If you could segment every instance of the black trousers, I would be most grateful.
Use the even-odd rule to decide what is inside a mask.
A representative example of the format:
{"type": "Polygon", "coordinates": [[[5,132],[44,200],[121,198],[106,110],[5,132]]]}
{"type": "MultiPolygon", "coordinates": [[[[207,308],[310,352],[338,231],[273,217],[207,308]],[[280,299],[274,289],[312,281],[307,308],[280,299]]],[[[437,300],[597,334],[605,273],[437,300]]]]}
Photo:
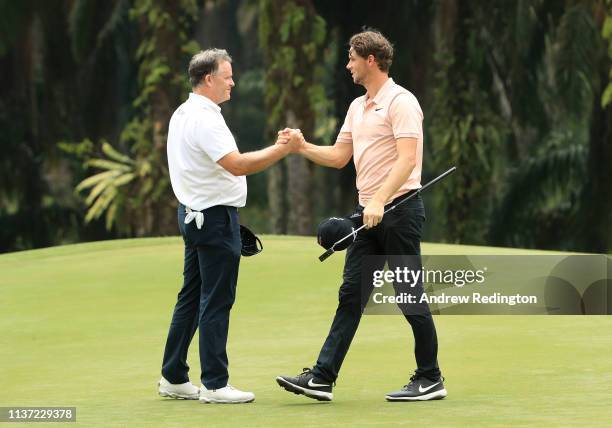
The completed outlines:
{"type": "Polygon", "coordinates": [[[226,352],[230,311],[234,302],[239,268],[241,244],[237,208],[218,205],[204,210],[204,223],[201,229],[197,229],[195,220],[184,225],[185,207],[179,203],[178,214],[179,228],[185,244],[183,282],[174,310],[163,357],[162,374],[170,383],[181,384],[189,381],[187,358],[188,348],[197,328],[199,328],[199,350],[201,370],[201,381],[207,389],[218,389],[226,386],[228,379],[228,358],[226,352]]]}
{"type": "MultiPolygon", "coordinates": [[[[335,381],[359,324],[371,288],[364,293],[362,286],[362,271],[365,255],[420,255],[420,240],[425,214],[422,198],[417,196],[384,215],[381,223],[374,228],[361,230],[355,241],[347,250],[343,275],[343,282],[339,290],[339,303],[331,327],[312,372],[318,377],[331,383],[335,381]]],[[[436,330],[430,310],[426,305],[415,313],[403,313],[412,329],[415,343],[414,350],[417,365],[416,374],[436,380],[441,376],[437,361],[438,348],[436,330]]],[[[383,269],[385,260],[382,256],[378,269],[383,269]]],[[[422,292],[422,282],[414,292],[418,294],[422,292]]],[[[364,207],[358,206],[357,212],[361,213],[364,207]]]]}

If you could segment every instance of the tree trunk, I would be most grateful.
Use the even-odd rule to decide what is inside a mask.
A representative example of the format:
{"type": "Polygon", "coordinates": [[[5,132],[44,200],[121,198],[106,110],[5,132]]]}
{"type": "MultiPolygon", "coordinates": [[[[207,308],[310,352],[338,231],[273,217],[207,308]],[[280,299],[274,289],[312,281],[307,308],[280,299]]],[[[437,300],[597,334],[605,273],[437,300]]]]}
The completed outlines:
{"type": "MultiPolygon", "coordinates": [[[[286,159],[287,169],[287,194],[289,210],[288,216],[287,233],[297,235],[307,235],[311,233],[313,220],[313,214],[312,206],[313,200],[311,188],[312,188],[312,170],[307,159],[297,155],[292,155],[286,159]]],[[[296,128],[300,128],[299,122],[296,119],[292,111],[288,111],[287,116],[287,122],[289,127],[296,128]]]]}
{"type": "Polygon", "coordinates": [[[270,232],[274,234],[282,234],[286,232],[286,219],[287,221],[286,204],[285,192],[286,186],[286,175],[285,166],[282,162],[273,166],[267,171],[268,177],[267,183],[269,212],[270,228],[270,232]]]}
{"type": "MultiPolygon", "coordinates": [[[[277,130],[285,127],[300,128],[307,139],[313,139],[315,128],[314,94],[320,85],[315,75],[321,65],[320,57],[316,53],[324,42],[325,28],[315,11],[311,0],[288,1],[274,0],[265,0],[260,3],[260,40],[266,61],[266,89],[265,100],[269,118],[268,129],[268,136],[275,135],[277,130]]],[[[268,191],[271,227],[272,233],[288,233],[302,235],[310,234],[313,226],[313,197],[312,193],[313,171],[308,161],[296,155],[292,155],[278,166],[272,168],[268,175],[268,191]]]]}

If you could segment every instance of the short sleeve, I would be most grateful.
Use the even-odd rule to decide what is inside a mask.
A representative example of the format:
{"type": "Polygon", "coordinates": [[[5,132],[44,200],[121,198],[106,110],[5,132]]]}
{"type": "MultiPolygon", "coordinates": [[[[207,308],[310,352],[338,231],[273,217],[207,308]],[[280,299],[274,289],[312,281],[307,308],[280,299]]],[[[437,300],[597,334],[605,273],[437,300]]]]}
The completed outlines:
{"type": "Polygon", "coordinates": [[[352,135],[352,128],[354,105],[354,101],[349,107],[343,124],[338,134],[336,141],[341,143],[345,143],[352,144],[353,140],[352,135]]]}
{"type": "Polygon", "coordinates": [[[210,158],[215,163],[229,153],[238,150],[234,137],[224,121],[216,121],[212,124],[204,124],[200,122],[197,124],[195,132],[195,138],[197,146],[207,154],[210,158]]]}
{"type": "Polygon", "coordinates": [[[394,138],[404,138],[409,137],[414,138],[418,138],[422,137],[422,128],[423,114],[417,100],[409,94],[400,94],[394,98],[390,106],[389,112],[394,138]]]}

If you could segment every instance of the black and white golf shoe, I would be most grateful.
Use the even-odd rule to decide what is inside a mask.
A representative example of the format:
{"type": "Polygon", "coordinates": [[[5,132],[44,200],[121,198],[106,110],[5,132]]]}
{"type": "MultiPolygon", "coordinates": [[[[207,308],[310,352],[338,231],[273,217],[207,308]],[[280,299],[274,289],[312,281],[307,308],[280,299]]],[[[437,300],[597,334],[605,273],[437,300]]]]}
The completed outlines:
{"type": "Polygon", "coordinates": [[[410,378],[410,382],[399,391],[388,393],[385,397],[387,401],[421,401],[442,399],[447,396],[447,392],[443,384],[443,379],[441,376],[436,382],[422,376],[414,375],[410,378]]]}
{"type": "Polygon", "coordinates": [[[332,383],[318,379],[309,368],[304,368],[302,373],[296,377],[282,376],[276,377],[276,381],[282,388],[299,395],[303,395],[321,401],[331,401],[333,397],[332,390],[332,383]]]}

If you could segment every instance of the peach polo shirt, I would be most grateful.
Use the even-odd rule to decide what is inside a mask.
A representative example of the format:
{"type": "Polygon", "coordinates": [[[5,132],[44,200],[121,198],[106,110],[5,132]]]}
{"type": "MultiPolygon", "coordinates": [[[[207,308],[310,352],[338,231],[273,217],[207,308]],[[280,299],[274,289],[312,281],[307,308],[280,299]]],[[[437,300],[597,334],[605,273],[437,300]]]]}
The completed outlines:
{"type": "Polygon", "coordinates": [[[353,144],[353,158],[356,170],[356,185],[359,195],[359,202],[363,207],[367,204],[382,185],[390,172],[397,157],[396,139],[406,137],[417,139],[416,165],[407,180],[387,202],[406,193],[410,190],[420,188],[422,166],[423,134],[422,128],[423,114],[417,99],[411,92],[396,84],[389,78],[381,88],[373,99],[368,99],[366,94],[355,99],[350,105],[343,125],[337,137],[337,143],[353,144]]]}

